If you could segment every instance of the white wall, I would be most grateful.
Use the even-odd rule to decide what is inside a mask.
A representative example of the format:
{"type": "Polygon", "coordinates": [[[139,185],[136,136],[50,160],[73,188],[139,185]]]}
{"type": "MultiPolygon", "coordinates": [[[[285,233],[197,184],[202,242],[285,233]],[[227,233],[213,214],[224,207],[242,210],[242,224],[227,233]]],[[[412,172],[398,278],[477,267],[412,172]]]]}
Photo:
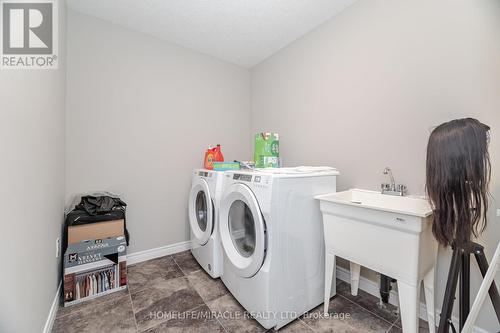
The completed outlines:
{"type": "MultiPolygon", "coordinates": [[[[489,259],[500,237],[500,221],[493,213],[500,205],[500,45],[497,38],[500,27],[500,2],[492,0],[479,1],[457,0],[392,1],[384,0],[361,0],[316,30],[287,47],[252,69],[252,132],[275,131],[280,133],[280,148],[285,165],[330,165],[340,168],[339,190],[355,187],[377,190],[382,182],[387,180],[381,172],[386,165],[392,167],[397,181],[407,184],[412,194],[423,194],[425,178],[425,153],[428,136],[434,126],[454,118],[470,116],[477,118],[492,127],[491,153],[493,169],[491,188],[494,198],[489,215],[490,224],[485,236],[486,248],[489,259]]],[[[441,307],[449,260],[448,252],[441,249],[439,261],[437,304],[441,307]]],[[[499,327],[488,300],[480,316],[479,326],[495,332],[499,327]]],[[[473,264],[473,289],[474,295],[480,280],[477,267],[473,264]]]]}
{"type": "Polygon", "coordinates": [[[188,240],[187,203],[192,169],[202,166],[204,151],[208,144],[221,143],[226,160],[247,159],[251,156],[250,115],[250,82],[249,71],[142,34],[69,10],[68,15],[68,62],[67,77],[68,83],[66,133],[67,142],[66,159],[67,164],[66,191],[67,201],[75,193],[99,190],[108,190],[120,193],[128,205],[127,222],[131,236],[130,253],[188,240]]]}
{"type": "Polygon", "coordinates": [[[1,209],[0,232],[0,332],[42,332],[60,280],[60,260],[55,257],[55,239],[60,237],[63,219],[64,193],[64,143],[65,73],[65,2],[59,2],[59,70],[0,70],[0,151],[2,156],[0,170],[0,205],[1,209]]]}

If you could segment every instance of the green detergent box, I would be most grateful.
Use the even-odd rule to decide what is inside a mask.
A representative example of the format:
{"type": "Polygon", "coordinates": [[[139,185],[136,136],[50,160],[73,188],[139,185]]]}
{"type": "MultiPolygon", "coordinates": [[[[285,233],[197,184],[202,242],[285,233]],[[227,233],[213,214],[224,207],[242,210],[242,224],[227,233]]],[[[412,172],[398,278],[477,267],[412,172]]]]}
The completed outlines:
{"type": "Polygon", "coordinates": [[[277,133],[262,132],[255,135],[254,146],[254,160],[256,168],[279,167],[279,137],[277,133]]]}
{"type": "Polygon", "coordinates": [[[235,170],[239,170],[240,168],[240,163],[238,162],[213,162],[213,170],[218,171],[235,170]]]}

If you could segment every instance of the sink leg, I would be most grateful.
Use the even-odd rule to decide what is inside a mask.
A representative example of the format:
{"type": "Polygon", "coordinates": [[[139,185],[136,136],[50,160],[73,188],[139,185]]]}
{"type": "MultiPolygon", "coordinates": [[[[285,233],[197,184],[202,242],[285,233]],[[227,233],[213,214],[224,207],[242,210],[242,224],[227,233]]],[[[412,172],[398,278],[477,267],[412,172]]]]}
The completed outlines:
{"type": "Polygon", "coordinates": [[[416,286],[397,280],[398,287],[399,301],[399,305],[401,314],[402,328],[404,333],[417,333],[419,326],[419,309],[420,283],[416,286]]]}
{"type": "Polygon", "coordinates": [[[429,328],[429,333],[435,333],[435,300],[434,296],[435,278],[435,268],[432,268],[426,275],[423,280],[425,295],[427,313],[429,328]]]}
{"type": "Polygon", "coordinates": [[[360,270],[361,266],[351,261],[350,264],[350,269],[351,289],[351,293],[353,296],[357,296],[358,292],[360,274],[360,270]]]}
{"type": "Polygon", "coordinates": [[[330,297],[336,294],[336,260],[335,255],[327,252],[325,255],[325,275],[324,298],[324,315],[327,316],[328,312],[330,297]],[[333,286],[331,285],[333,280],[333,286]]]}

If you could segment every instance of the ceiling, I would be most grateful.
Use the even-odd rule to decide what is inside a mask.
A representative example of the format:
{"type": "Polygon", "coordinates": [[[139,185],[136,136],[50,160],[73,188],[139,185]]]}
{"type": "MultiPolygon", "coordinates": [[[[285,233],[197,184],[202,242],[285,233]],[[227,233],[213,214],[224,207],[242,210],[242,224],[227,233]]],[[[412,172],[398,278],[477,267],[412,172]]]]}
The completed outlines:
{"type": "Polygon", "coordinates": [[[145,33],[190,49],[248,68],[252,67],[282,48],[315,28],[356,1],[354,0],[66,0],[71,9],[106,20],[125,27],[145,33]]]}

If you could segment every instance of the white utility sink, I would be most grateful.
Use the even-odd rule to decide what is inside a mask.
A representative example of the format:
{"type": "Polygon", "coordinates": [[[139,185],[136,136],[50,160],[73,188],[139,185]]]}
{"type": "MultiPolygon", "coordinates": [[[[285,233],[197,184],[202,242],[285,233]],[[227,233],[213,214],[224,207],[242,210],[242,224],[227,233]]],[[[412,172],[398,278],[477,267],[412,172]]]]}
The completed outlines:
{"type": "Polygon", "coordinates": [[[325,201],[360,207],[388,212],[405,214],[420,217],[427,217],[432,214],[432,210],[427,200],[420,197],[406,196],[398,196],[382,194],[379,192],[355,189],[318,196],[315,198],[325,201]]]}
{"type": "MultiPolygon", "coordinates": [[[[325,312],[328,312],[328,301],[331,294],[332,280],[335,276],[335,257],[339,256],[351,261],[351,291],[355,296],[358,290],[360,266],[364,266],[393,278],[397,279],[403,332],[407,333],[418,332],[418,325],[420,286],[423,281],[428,314],[429,328],[431,333],[435,332],[434,299],[434,279],[438,245],[432,234],[431,221],[432,210],[427,200],[419,197],[386,195],[379,192],[355,189],[317,196],[323,216],[324,232],[326,250],[325,263],[325,312]]],[[[335,294],[335,283],[333,283],[333,294],[335,294]]]]}

